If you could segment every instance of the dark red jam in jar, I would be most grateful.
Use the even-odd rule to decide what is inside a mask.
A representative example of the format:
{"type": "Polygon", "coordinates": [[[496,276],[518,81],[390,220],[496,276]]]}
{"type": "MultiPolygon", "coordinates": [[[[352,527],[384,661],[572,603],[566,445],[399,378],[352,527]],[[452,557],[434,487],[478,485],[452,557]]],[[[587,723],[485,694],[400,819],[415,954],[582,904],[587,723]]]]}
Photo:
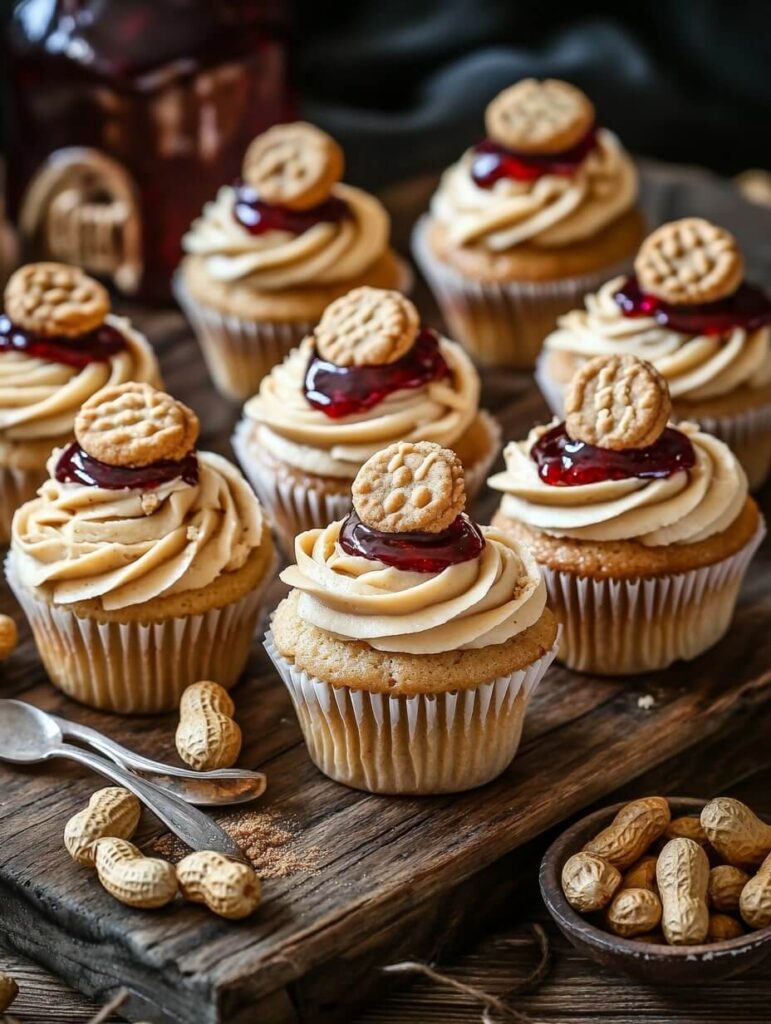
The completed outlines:
{"type": "Polygon", "coordinates": [[[235,186],[235,202],[233,212],[234,219],[251,234],[258,235],[274,230],[284,231],[299,235],[321,222],[336,223],[351,217],[350,210],[345,200],[332,196],[316,206],[303,210],[296,210],[266,203],[260,200],[257,191],[248,185],[242,183],[235,186]]]}
{"type": "Polygon", "coordinates": [[[551,486],[576,486],[630,478],[653,479],[666,478],[680,471],[691,469],[695,462],[694,449],[688,437],[676,429],[666,428],[656,442],[648,447],[618,451],[603,448],[570,439],[563,422],[547,432],[533,445],[530,454],[537,465],[540,478],[551,486]]]}
{"type": "Polygon", "coordinates": [[[771,299],[761,288],[744,282],[732,295],[714,302],[695,305],[672,305],[657,297],[642,291],[635,276],[630,276],[613,296],[625,317],[653,317],[661,325],[686,334],[711,336],[727,334],[734,328],[743,328],[749,333],[771,324],[771,299]]]}
{"type": "Polygon", "coordinates": [[[94,362],[106,362],[114,355],[126,348],[126,343],[122,334],[110,325],[104,324],[92,331],[73,338],[44,336],[30,332],[14,324],[6,315],[2,314],[0,318],[0,353],[10,351],[22,352],[28,355],[51,362],[56,362],[80,369],[94,362]]]}
{"type": "Polygon", "coordinates": [[[379,531],[362,523],[356,511],[352,510],[343,523],[339,536],[340,547],[349,555],[380,561],[389,566],[405,571],[424,573],[437,573],[453,565],[477,558],[485,547],[485,540],[479,528],[465,513],[461,513],[448,528],[438,533],[417,532],[393,533],[379,531]]]}
{"type": "Polygon", "coordinates": [[[596,146],[597,129],[594,125],[574,147],[557,153],[547,154],[522,153],[506,149],[489,138],[474,146],[471,169],[472,180],[480,187],[490,189],[499,180],[505,178],[521,181],[533,181],[547,174],[572,176],[577,168],[596,146]]]}
{"type": "Polygon", "coordinates": [[[309,404],[325,413],[329,418],[336,419],[368,410],[396,391],[404,389],[414,389],[451,376],[450,368],[441,353],[437,333],[428,328],[422,328],[411,349],[398,360],[390,364],[366,366],[339,366],[323,359],[314,351],[307,368],[304,383],[304,393],[309,404]]]}
{"type": "Polygon", "coordinates": [[[64,450],[57,463],[55,473],[56,480],[63,483],[72,482],[111,490],[132,489],[150,490],[179,478],[189,485],[196,485],[199,477],[198,457],[192,451],[180,461],[163,460],[141,467],[112,466],[90,456],[76,441],[64,450]]]}

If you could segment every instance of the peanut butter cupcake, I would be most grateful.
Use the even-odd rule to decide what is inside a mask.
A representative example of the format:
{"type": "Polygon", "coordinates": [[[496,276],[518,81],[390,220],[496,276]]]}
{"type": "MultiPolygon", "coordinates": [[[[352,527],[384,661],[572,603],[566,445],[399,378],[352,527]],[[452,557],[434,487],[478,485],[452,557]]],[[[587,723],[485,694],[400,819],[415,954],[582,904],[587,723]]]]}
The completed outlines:
{"type": "Polygon", "coordinates": [[[101,285],[76,267],[55,263],[37,263],[24,266],[11,275],[4,292],[4,312],[0,316],[0,543],[8,543],[13,512],[25,501],[33,497],[46,476],[46,463],[53,447],[73,440],[73,420],[81,404],[104,386],[132,380],[160,384],[159,368],[149,343],[126,319],[111,315],[109,295],[101,285]]]}
{"type": "Polygon", "coordinates": [[[650,361],[668,382],[675,418],[693,421],[728,444],[742,463],[751,489],[759,487],[767,477],[771,463],[771,302],[765,292],[744,280],[742,255],[734,237],[724,229],[699,218],[688,218],[660,226],[641,246],[632,276],[616,276],[585,299],[585,309],[576,309],[559,318],[558,328],[547,337],[538,363],[537,380],[555,414],[562,414],[564,392],[574,372],[589,359],[603,354],[633,354],[650,361]]]}
{"type": "Polygon", "coordinates": [[[255,392],[263,376],[306,335],[332,300],[359,285],[404,289],[409,283],[409,272],[389,247],[390,222],[387,212],[375,197],[340,181],[344,165],[342,150],[330,136],[312,125],[302,122],[275,126],[256,138],[245,154],[240,183],[223,187],[182,240],[186,255],[175,283],[176,296],[196,333],[215,385],[228,398],[241,401],[255,392]]]}
{"type": "Polygon", "coordinates": [[[375,454],[363,465],[353,484],[353,509],[344,520],[302,534],[296,539],[294,563],[280,577],[293,589],[274,614],[265,645],[291,695],[311,758],[326,775],[347,785],[377,793],[421,794],[463,791],[498,777],[516,754],[528,701],[555,656],[558,632],[537,563],[526,547],[495,529],[478,527],[465,512],[464,471],[456,454],[429,442],[399,442],[375,454]]]}
{"type": "Polygon", "coordinates": [[[246,405],[232,443],[241,465],[270,514],[287,552],[292,552],[296,533],[342,518],[350,509],[350,485],[363,463],[384,445],[398,440],[431,441],[454,449],[463,463],[467,493],[472,497],[479,490],[500,448],[500,428],[486,412],[479,410],[480,381],[471,361],[459,345],[422,326],[415,306],[399,293],[365,287],[356,289],[329,305],[313,332],[263,379],[259,392],[246,405]]]}
{"type": "Polygon", "coordinates": [[[566,396],[566,422],[533,429],[525,442],[509,444],[505,449],[506,471],[491,478],[490,486],[504,493],[492,525],[531,547],[544,572],[552,607],[564,626],[560,659],[571,668],[600,674],[621,675],[663,668],[679,659],[692,659],[716,643],[729,627],[743,575],[765,531],[762,517],[747,491],[747,478],[737,458],[723,442],[688,422],[666,425],[672,409],[667,383],[652,365],[630,355],[598,357],[586,363],[573,379],[566,396]]]}
{"type": "Polygon", "coordinates": [[[29,619],[42,661],[52,681],[70,697],[97,708],[124,713],[152,713],[174,708],[186,686],[204,677],[228,686],[236,681],[246,661],[264,585],[272,576],[274,556],[269,530],[256,497],[238,471],[220,455],[195,450],[199,421],[189,408],[147,384],[132,382],[103,389],[84,403],[75,421],[75,442],[50,454],[48,476],[35,499],[24,504],[14,515],[11,546],[5,576],[29,619]]]}
{"type": "Polygon", "coordinates": [[[489,104],[486,114],[487,139],[471,148],[443,176],[428,213],[416,224],[412,249],[452,331],[481,364],[531,368],[544,338],[559,314],[568,310],[611,274],[627,267],[642,237],[642,219],[636,207],[637,175],[631,159],[611,132],[597,125],[593,105],[581,91],[564,81],[524,79],[504,91],[489,104]]]}

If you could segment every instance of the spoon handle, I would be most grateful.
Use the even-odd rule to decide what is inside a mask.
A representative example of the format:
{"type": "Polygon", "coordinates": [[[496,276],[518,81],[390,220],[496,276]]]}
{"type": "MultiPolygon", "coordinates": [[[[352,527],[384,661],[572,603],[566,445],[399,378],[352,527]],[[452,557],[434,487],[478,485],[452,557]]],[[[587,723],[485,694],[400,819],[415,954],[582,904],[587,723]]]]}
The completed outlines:
{"type": "Polygon", "coordinates": [[[52,752],[52,756],[62,756],[86,766],[133,793],[179,838],[194,850],[213,850],[244,861],[244,855],[236,844],[213,819],[148,780],[133,775],[121,767],[89,751],[66,743],[60,745],[52,752]]]}

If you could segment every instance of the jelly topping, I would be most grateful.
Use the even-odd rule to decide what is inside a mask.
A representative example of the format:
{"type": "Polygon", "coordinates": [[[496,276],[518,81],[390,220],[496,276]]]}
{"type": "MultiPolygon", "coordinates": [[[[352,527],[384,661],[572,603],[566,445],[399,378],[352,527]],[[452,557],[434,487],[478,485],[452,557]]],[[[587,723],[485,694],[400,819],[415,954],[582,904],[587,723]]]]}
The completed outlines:
{"type": "Polygon", "coordinates": [[[464,513],[459,514],[449,527],[439,533],[417,532],[393,533],[383,532],[363,524],[356,511],[352,510],[344,521],[338,539],[341,548],[347,555],[380,561],[387,565],[401,570],[422,573],[437,573],[453,565],[477,558],[485,547],[485,540],[478,526],[464,513]]]}
{"type": "Polygon", "coordinates": [[[571,176],[596,145],[597,126],[592,126],[582,139],[572,147],[557,153],[547,154],[522,153],[507,149],[490,139],[485,139],[474,147],[471,168],[472,179],[480,187],[490,189],[499,180],[505,178],[521,181],[533,181],[547,174],[571,176]]]}
{"type": "Polygon", "coordinates": [[[200,477],[197,455],[192,451],[180,461],[160,460],[147,466],[137,467],[115,466],[104,463],[90,456],[77,442],[73,442],[63,452],[56,465],[55,476],[60,483],[74,482],[89,486],[94,486],[110,490],[131,489],[150,490],[180,477],[188,485],[195,485],[200,477]]]}
{"type": "Polygon", "coordinates": [[[551,486],[576,486],[632,478],[651,479],[666,478],[680,471],[691,469],[696,461],[692,443],[686,435],[673,428],[666,428],[655,443],[645,448],[618,450],[606,449],[571,439],[566,432],[565,424],[561,423],[543,434],[531,449],[530,455],[537,465],[540,478],[551,486]]]}
{"type": "Polygon", "coordinates": [[[15,324],[5,314],[0,314],[0,353],[4,351],[16,351],[51,362],[56,362],[80,369],[94,362],[106,362],[114,355],[126,349],[126,343],[122,334],[112,326],[104,323],[96,329],[73,338],[43,336],[26,330],[15,324]]]}
{"type": "Polygon", "coordinates": [[[383,365],[348,366],[343,367],[322,359],[314,349],[307,368],[304,381],[304,394],[310,405],[320,410],[330,418],[336,419],[370,409],[394,392],[404,389],[414,389],[451,376],[450,368],[441,353],[437,334],[429,328],[422,328],[410,350],[395,362],[383,365]]]}
{"type": "Polygon", "coordinates": [[[708,336],[723,335],[738,327],[753,332],[771,323],[771,300],[761,288],[743,282],[731,296],[713,302],[695,305],[672,305],[654,295],[642,291],[635,276],[629,276],[613,297],[625,317],[653,317],[659,323],[681,333],[708,336]]]}
{"type": "Polygon", "coordinates": [[[248,185],[242,183],[235,186],[235,200],[233,212],[234,219],[250,233],[256,235],[275,230],[284,231],[297,235],[301,234],[321,222],[336,223],[350,217],[350,210],[347,203],[338,197],[332,196],[316,206],[303,210],[295,210],[261,201],[256,190],[248,185]]]}

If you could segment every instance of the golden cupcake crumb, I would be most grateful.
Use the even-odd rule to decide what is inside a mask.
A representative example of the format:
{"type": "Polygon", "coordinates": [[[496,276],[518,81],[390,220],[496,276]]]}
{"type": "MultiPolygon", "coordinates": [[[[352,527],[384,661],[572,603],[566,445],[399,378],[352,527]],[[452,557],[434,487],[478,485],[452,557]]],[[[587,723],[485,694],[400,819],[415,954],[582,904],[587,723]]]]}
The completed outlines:
{"type": "Polygon", "coordinates": [[[419,314],[413,303],[399,292],[364,286],[353,290],[333,302],[327,307],[314,331],[315,346],[321,357],[339,366],[384,365],[397,361],[413,347],[420,325],[419,314]]]}
{"type": "Polygon", "coordinates": [[[465,491],[463,465],[455,452],[430,442],[398,442],[373,455],[360,469],[352,487],[353,505],[362,522],[374,529],[389,533],[414,531],[437,533],[449,527],[465,506],[465,491]]]}
{"type": "Polygon", "coordinates": [[[564,81],[548,79],[541,81],[531,78],[520,81],[500,93],[487,107],[485,121],[488,134],[502,146],[520,152],[549,154],[567,149],[579,142],[594,123],[595,113],[592,103],[579,89],[564,81]]]}
{"type": "Polygon", "coordinates": [[[109,465],[140,467],[164,460],[179,461],[192,450],[198,437],[199,423],[197,415],[181,402],[145,383],[129,382],[121,385],[105,388],[93,395],[81,408],[75,420],[75,434],[79,444],[90,456],[109,465]]]}
{"type": "Polygon", "coordinates": [[[565,404],[567,433],[572,439],[608,449],[619,450],[646,447],[654,443],[662,433],[671,413],[671,400],[666,382],[653,365],[630,355],[618,356],[599,356],[589,361],[575,374],[566,393],[565,404]]]}
{"type": "Polygon", "coordinates": [[[344,166],[344,158],[341,148],[327,133],[306,122],[296,122],[291,124],[276,125],[253,140],[245,154],[242,170],[244,180],[256,190],[261,200],[293,209],[308,209],[324,201],[328,196],[333,185],[340,180],[344,166]]]}
{"type": "Polygon", "coordinates": [[[26,265],[18,269],[8,281],[4,295],[5,311],[9,318],[18,326],[41,335],[75,337],[99,327],[110,310],[109,295],[103,286],[77,267],[55,262],[40,262],[26,265]]]}
{"type": "Polygon", "coordinates": [[[643,290],[669,303],[689,305],[712,302],[730,295],[737,289],[743,278],[743,259],[736,240],[728,231],[701,218],[691,217],[664,224],[650,235],[643,243],[634,264],[639,284],[643,290]]]}

